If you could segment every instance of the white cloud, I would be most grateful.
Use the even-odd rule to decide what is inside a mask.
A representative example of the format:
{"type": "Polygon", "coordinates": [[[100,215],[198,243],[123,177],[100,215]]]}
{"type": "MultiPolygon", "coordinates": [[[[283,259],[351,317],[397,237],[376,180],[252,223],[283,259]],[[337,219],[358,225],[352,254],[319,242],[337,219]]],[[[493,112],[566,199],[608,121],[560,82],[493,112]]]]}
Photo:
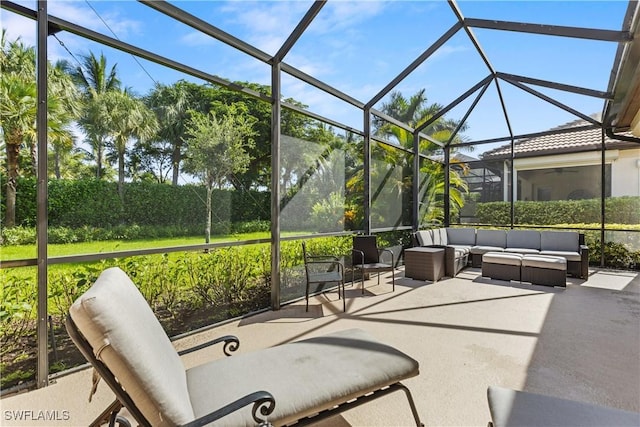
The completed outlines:
{"type": "MultiPolygon", "coordinates": [[[[107,11],[101,11],[97,6],[106,2],[93,2],[89,7],[87,3],[74,0],[49,0],[48,10],[49,14],[71,22],[77,23],[83,26],[110,36],[112,36],[111,29],[119,39],[123,39],[140,33],[143,23],[133,19],[125,12],[120,12],[117,7],[107,11]]],[[[106,4],[119,4],[110,2],[106,4]]]]}

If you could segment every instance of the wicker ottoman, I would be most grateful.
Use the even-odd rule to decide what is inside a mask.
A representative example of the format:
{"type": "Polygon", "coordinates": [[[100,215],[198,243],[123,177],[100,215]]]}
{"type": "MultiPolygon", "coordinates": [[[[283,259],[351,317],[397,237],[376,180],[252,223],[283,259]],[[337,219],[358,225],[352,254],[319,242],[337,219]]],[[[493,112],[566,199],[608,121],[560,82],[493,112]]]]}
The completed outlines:
{"type": "Polygon", "coordinates": [[[528,254],[523,256],[522,261],[521,281],[539,285],[566,287],[567,263],[566,259],[563,257],[544,255],[534,255],[528,254]]]}
{"type": "Polygon", "coordinates": [[[442,278],[445,272],[445,248],[417,247],[405,249],[404,253],[405,271],[405,277],[412,278],[418,280],[429,280],[435,282],[442,278]]]}
{"type": "Polygon", "coordinates": [[[488,252],[482,255],[482,276],[494,279],[505,280],[509,281],[512,280],[521,281],[521,264],[523,255],[514,253],[502,252],[488,252]]]}

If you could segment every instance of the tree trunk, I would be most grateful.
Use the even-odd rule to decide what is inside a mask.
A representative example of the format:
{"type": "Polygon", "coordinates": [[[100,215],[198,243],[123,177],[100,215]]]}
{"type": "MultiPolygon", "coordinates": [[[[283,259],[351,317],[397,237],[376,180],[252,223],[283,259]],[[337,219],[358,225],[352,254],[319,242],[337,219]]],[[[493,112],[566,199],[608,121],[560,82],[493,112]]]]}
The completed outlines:
{"type": "Polygon", "coordinates": [[[172,185],[176,186],[178,185],[179,169],[181,158],[181,152],[180,145],[176,145],[172,153],[172,185]]]}
{"type": "Polygon", "coordinates": [[[60,151],[56,149],[54,152],[54,164],[55,176],[57,180],[60,180],[61,176],[60,163],[60,151]]]}
{"type": "Polygon", "coordinates": [[[33,176],[37,178],[37,150],[36,143],[31,143],[30,146],[30,154],[32,163],[31,167],[33,176]]]}
{"type": "Polygon", "coordinates": [[[118,192],[123,206],[124,208],[124,191],[125,169],[125,162],[124,151],[118,153],[118,192]]]}
{"type": "Polygon", "coordinates": [[[96,173],[96,178],[99,180],[101,177],[102,163],[103,151],[102,147],[103,147],[101,140],[97,142],[97,146],[95,147],[96,155],[97,168],[96,173]]]}
{"type": "Polygon", "coordinates": [[[208,185],[207,188],[206,205],[207,215],[205,231],[205,243],[210,243],[211,224],[212,202],[212,192],[213,188],[212,185],[208,185]]]}
{"type": "MultiPolygon", "coordinates": [[[[14,144],[8,138],[5,144],[6,150],[8,176],[6,188],[5,226],[8,228],[15,226],[15,213],[18,167],[18,160],[20,149],[20,144],[14,144]]],[[[14,135],[17,137],[11,139],[13,140],[21,141],[21,135],[14,135]]]]}

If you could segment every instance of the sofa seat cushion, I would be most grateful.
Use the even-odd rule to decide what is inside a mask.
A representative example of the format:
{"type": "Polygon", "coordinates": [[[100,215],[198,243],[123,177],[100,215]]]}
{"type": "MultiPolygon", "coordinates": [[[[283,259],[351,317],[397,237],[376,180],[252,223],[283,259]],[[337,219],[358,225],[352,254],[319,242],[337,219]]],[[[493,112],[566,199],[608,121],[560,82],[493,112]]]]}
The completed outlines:
{"type": "Polygon", "coordinates": [[[559,251],[544,251],[544,250],[540,252],[540,255],[545,255],[552,256],[563,257],[568,261],[581,261],[581,256],[579,252],[559,251]]]}
{"type": "Polygon", "coordinates": [[[489,252],[504,252],[504,248],[500,247],[492,246],[474,246],[470,248],[470,253],[473,254],[483,254],[489,252]]]}
{"type": "Polygon", "coordinates": [[[506,252],[516,253],[521,254],[539,254],[540,251],[538,249],[528,248],[508,247],[503,250],[506,252]]]}
{"type": "MultiPolygon", "coordinates": [[[[314,338],[290,343],[251,353],[238,354],[195,367],[187,371],[187,379],[193,407],[196,418],[248,394],[260,390],[269,391],[276,400],[275,410],[268,420],[275,425],[286,424],[418,374],[418,362],[393,347],[381,343],[363,330],[353,329],[314,338]]],[[[239,426],[255,426],[250,405],[221,419],[216,425],[239,426]]]]}
{"type": "Polygon", "coordinates": [[[471,246],[465,245],[460,245],[450,244],[446,246],[456,249],[455,250],[456,252],[456,257],[467,255],[470,253],[471,246]]]}
{"type": "Polygon", "coordinates": [[[509,265],[520,266],[522,261],[522,255],[513,253],[501,252],[489,252],[482,255],[482,263],[489,263],[505,265],[509,265]]]}
{"type": "Polygon", "coordinates": [[[530,255],[528,254],[522,257],[522,267],[527,267],[542,268],[558,270],[566,270],[566,266],[567,262],[565,258],[561,257],[554,256],[536,255],[530,255]]]}

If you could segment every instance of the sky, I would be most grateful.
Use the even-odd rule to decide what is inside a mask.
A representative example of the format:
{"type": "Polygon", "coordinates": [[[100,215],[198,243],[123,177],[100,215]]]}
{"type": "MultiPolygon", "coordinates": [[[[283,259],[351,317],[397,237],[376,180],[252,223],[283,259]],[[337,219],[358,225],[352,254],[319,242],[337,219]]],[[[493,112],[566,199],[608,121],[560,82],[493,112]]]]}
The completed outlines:
{"type": "MultiPolygon", "coordinates": [[[[284,59],[286,63],[301,70],[364,103],[371,99],[456,23],[456,18],[447,1],[352,1],[330,0],[324,7],[284,59]]],[[[135,1],[48,0],[49,14],[61,18],[231,81],[248,81],[269,85],[271,76],[269,66],[135,1]]],[[[617,47],[616,43],[480,29],[473,29],[474,33],[491,64],[497,71],[548,80],[603,91],[607,89],[617,47]]],[[[271,55],[275,54],[311,5],[311,1],[199,1],[174,1],[173,4],[271,55]]],[[[624,1],[483,1],[461,0],[458,5],[463,17],[555,25],[620,30],[628,3],[624,1]]],[[[424,87],[429,102],[446,106],[490,73],[465,32],[461,30],[394,88],[409,97],[424,87]]],[[[201,82],[187,75],[64,32],[48,39],[49,60],[66,59],[73,62],[90,52],[104,53],[110,66],[115,64],[123,84],[141,95],[148,93],[155,82],[170,84],[180,79],[201,82]]],[[[574,115],[537,98],[506,82],[500,82],[500,88],[514,134],[543,131],[577,119],[574,115]]],[[[362,129],[363,116],[360,110],[283,72],[282,94],[306,104],[311,111],[357,129],[362,129]]],[[[508,136],[509,132],[496,87],[492,83],[469,116],[465,136],[469,141],[508,136]]],[[[19,36],[26,44],[35,45],[36,29],[35,22],[1,9],[0,21],[10,40],[19,36]]],[[[531,86],[587,115],[602,112],[603,100],[531,86]]],[[[462,119],[475,98],[475,93],[448,113],[447,118],[462,119]]],[[[16,1],[30,8],[35,8],[36,1],[16,1]]]]}

